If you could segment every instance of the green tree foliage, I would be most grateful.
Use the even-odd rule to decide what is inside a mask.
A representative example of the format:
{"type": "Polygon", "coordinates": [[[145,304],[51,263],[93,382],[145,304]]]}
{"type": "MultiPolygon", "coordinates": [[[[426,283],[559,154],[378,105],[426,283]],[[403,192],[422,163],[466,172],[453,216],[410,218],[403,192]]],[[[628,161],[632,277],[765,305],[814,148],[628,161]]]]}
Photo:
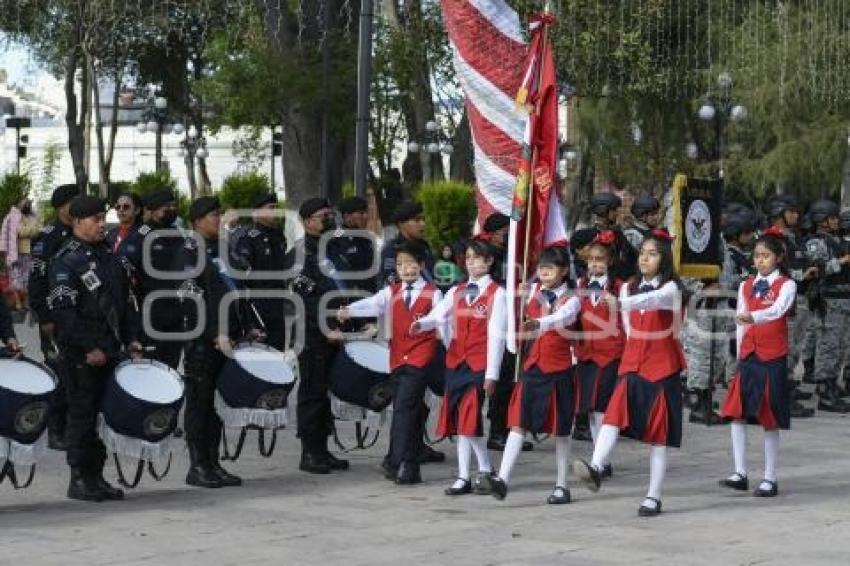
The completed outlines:
{"type": "Polygon", "coordinates": [[[26,196],[30,196],[32,186],[32,182],[28,175],[11,173],[8,173],[0,178],[0,223],[5,218],[11,208],[26,196]]]}
{"type": "Polygon", "coordinates": [[[270,182],[267,176],[256,173],[250,173],[248,174],[236,174],[229,176],[224,180],[218,195],[224,208],[229,209],[251,209],[254,199],[261,195],[268,194],[271,190],[270,182]]]}
{"type": "Polygon", "coordinates": [[[474,191],[472,186],[462,183],[450,181],[442,181],[421,185],[416,194],[416,199],[422,203],[426,219],[426,238],[433,250],[441,250],[444,245],[451,244],[470,233],[476,214],[474,191]]]}

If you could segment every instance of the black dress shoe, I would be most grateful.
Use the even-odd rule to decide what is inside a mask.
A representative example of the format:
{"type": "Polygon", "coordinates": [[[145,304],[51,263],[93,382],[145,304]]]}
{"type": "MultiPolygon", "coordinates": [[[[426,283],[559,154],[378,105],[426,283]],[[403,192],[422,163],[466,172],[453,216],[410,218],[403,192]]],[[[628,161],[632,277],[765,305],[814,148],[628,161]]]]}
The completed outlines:
{"type": "Polygon", "coordinates": [[[329,452],[326,452],[323,456],[331,470],[344,471],[350,469],[350,465],[348,460],[338,458],[329,452]]]}
{"type": "Polygon", "coordinates": [[[418,464],[412,464],[403,462],[399,468],[397,476],[394,481],[398,485],[413,485],[422,483],[422,480],[418,464]]]}
{"type": "Polygon", "coordinates": [[[571,501],[571,495],[569,490],[560,486],[556,486],[553,491],[554,492],[547,497],[547,504],[569,504],[571,501]]]}
{"type": "Polygon", "coordinates": [[[322,456],[307,452],[302,453],[299,469],[305,472],[315,474],[328,474],[332,471],[330,465],[327,459],[322,456]]]}
{"type": "Polygon", "coordinates": [[[108,500],[124,500],[124,491],[109,484],[101,475],[94,477],[94,482],[96,486],[101,492],[103,495],[103,499],[108,500]]]}
{"type": "Polygon", "coordinates": [[[186,483],[193,486],[207,488],[219,488],[224,486],[221,479],[212,468],[206,465],[195,465],[190,468],[187,474],[186,483]]]}
{"type": "Polygon", "coordinates": [[[747,476],[736,473],[731,477],[722,479],[718,482],[721,487],[731,488],[735,490],[744,491],[748,490],[749,486],[747,476]]]}
{"type": "Polygon", "coordinates": [[[493,497],[499,500],[503,500],[506,496],[508,492],[508,487],[505,481],[497,476],[493,476],[490,481],[490,492],[493,497]]]}
{"type": "Polygon", "coordinates": [[[65,451],[66,449],[66,445],[64,437],[64,433],[48,430],[48,448],[52,450],[65,451]]]}
{"type": "Polygon", "coordinates": [[[476,495],[488,495],[492,494],[493,484],[494,479],[498,479],[496,475],[492,470],[488,472],[479,472],[476,477],[473,487],[476,495]]]}
{"type": "Polygon", "coordinates": [[[453,485],[445,489],[444,493],[449,496],[456,496],[461,495],[468,494],[472,492],[472,486],[470,480],[465,480],[461,478],[456,478],[464,483],[460,487],[456,487],[453,485]]]}
{"type": "Polygon", "coordinates": [[[522,451],[525,452],[533,451],[534,449],[534,443],[530,441],[524,441],[522,445],[522,451]]]}
{"type": "Polygon", "coordinates": [[[81,470],[72,470],[71,476],[67,493],[67,498],[84,501],[97,502],[103,501],[105,496],[104,492],[100,490],[95,482],[91,478],[84,475],[81,470]]]}
{"type": "Polygon", "coordinates": [[[588,489],[593,492],[598,492],[601,485],[601,472],[588,462],[582,459],[578,459],[573,464],[573,472],[577,478],[583,481],[588,489]]]}
{"type": "Polygon", "coordinates": [[[445,461],[446,457],[444,453],[437,450],[426,444],[421,444],[417,457],[419,464],[436,463],[440,463],[445,461]]]}
{"type": "Polygon", "coordinates": [[[766,480],[762,480],[759,486],[754,490],[753,495],[755,497],[776,497],[778,494],[778,486],[777,482],[766,480]],[[769,488],[764,490],[763,484],[768,484],[769,488]]]}
{"type": "Polygon", "coordinates": [[[611,464],[606,464],[600,473],[600,478],[603,479],[609,479],[613,477],[613,468],[611,464]]]}
{"type": "Polygon", "coordinates": [[[218,462],[214,462],[211,467],[213,471],[218,477],[224,487],[241,486],[243,481],[240,477],[230,473],[223,468],[218,462]]]}
{"type": "Polygon", "coordinates": [[[648,506],[644,504],[641,505],[638,511],[638,515],[642,517],[649,517],[659,515],[662,511],[662,504],[661,500],[647,497],[646,499],[653,500],[656,504],[655,506],[648,506]]]}

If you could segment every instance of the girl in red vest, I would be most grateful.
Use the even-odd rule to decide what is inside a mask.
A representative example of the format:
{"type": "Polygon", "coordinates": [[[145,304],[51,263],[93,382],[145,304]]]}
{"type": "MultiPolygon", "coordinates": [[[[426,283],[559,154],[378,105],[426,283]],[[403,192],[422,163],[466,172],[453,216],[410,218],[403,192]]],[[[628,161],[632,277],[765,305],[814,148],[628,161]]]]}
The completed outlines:
{"type": "MultiPolygon", "coordinates": [[[[602,297],[603,293],[610,293],[615,296],[619,295],[622,282],[609,276],[609,270],[613,262],[615,235],[610,231],[601,231],[589,246],[586,257],[587,274],[579,279],[578,285],[581,307],[579,338],[576,343],[576,352],[578,363],[575,374],[576,415],[588,415],[592,438],[595,444],[598,438],[604,415],[618,379],[618,368],[625,344],[625,335],[621,317],[602,297]]],[[[609,478],[612,474],[612,466],[606,462],[601,476],[609,478]]]]}
{"type": "Polygon", "coordinates": [[[442,294],[433,283],[425,281],[421,275],[428,252],[420,241],[408,240],[396,247],[396,272],[400,281],[386,287],[373,296],[359,300],[337,311],[340,322],[351,317],[360,318],[388,316],[390,324],[390,367],[395,385],[389,451],[383,465],[386,476],[402,486],[421,483],[418,454],[422,432],[421,404],[426,389],[433,379],[430,366],[438,347],[437,334],[434,330],[413,335],[409,331],[413,322],[424,316],[440,303],[442,294]]]}
{"type": "Polygon", "coordinates": [[[749,278],[739,287],[736,322],[739,366],[736,376],[732,379],[721,413],[722,418],[731,420],[731,434],[735,472],[721,481],[719,485],[737,490],[748,490],[748,483],[746,462],[746,424],[759,424],[764,428],[765,460],[764,478],[754,492],[756,497],[775,497],[778,493],[776,467],[779,445],[779,429],[790,429],[790,401],[787,385],[788,326],[787,317],[796,299],[796,283],[785,274],[785,251],[782,230],[770,227],[755,243],[753,256],[758,275],[749,278]]]}
{"type": "Polygon", "coordinates": [[[640,516],[653,516],[661,513],[661,490],[666,469],[667,446],[679,447],[681,442],[682,408],[680,373],[685,366],[684,356],[678,338],[681,322],[681,284],[675,272],[669,233],[654,229],[641,244],[638,265],[641,276],[622,286],[618,302],[610,292],[602,296],[612,305],[619,305],[627,338],[619,369],[620,378],[609,402],[594,450],[592,461],[578,460],[574,463],[574,472],[593,491],[599,491],[604,464],[609,461],[620,432],[650,445],[650,476],[647,494],[638,512],[640,516]]]}
{"type": "Polygon", "coordinates": [[[527,333],[538,333],[535,339],[527,344],[523,352],[521,376],[513,391],[508,410],[509,431],[498,476],[492,480],[492,494],[498,499],[504,499],[507,493],[511,472],[522,449],[525,432],[546,433],[555,437],[555,453],[557,473],[555,488],[547,500],[550,504],[570,503],[570,493],[566,486],[574,408],[573,381],[573,354],[567,327],[575,322],[580,309],[580,299],[571,293],[565,279],[569,271],[569,262],[564,248],[546,248],[539,257],[537,272],[539,282],[531,287],[525,307],[527,320],[522,329],[527,333]]]}
{"type": "Polygon", "coordinates": [[[437,434],[441,436],[458,435],[458,479],[444,492],[451,496],[472,493],[469,468],[473,450],[478,461],[479,473],[475,489],[479,493],[491,493],[492,470],[483,433],[481,407],[485,395],[492,395],[498,378],[505,345],[506,323],[506,300],[504,291],[488,274],[494,260],[494,253],[489,243],[479,236],[467,243],[465,259],[468,281],[450,289],[442,300],[429,314],[411,326],[411,335],[447,325],[446,386],[437,427],[437,434]]]}

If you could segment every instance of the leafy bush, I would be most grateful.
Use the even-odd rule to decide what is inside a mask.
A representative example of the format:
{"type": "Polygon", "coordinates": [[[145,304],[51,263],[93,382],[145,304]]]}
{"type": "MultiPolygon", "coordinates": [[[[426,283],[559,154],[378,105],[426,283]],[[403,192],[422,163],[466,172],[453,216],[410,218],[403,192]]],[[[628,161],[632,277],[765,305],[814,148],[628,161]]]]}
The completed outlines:
{"type": "Polygon", "coordinates": [[[459,239],[468,235],[475,218],[476,212],[473,186],[455,181],[439,181],[434,183],[424,184],[417,191],[416,198],[423,206],[426,219],[426,237],[433,250],[440,250],[445,245],[449,245],[459,239]]]}
{"type": "Polygon", "coordinates": [[[264,175],[256,173],[250,173],[246,174],[233,174],[224,179],[223,183],[218,195],[221,201],[222,206],[226,209],[250,209],[254,200],[257,196],[271,192],[271,186],[268,178],[264,175]]]}
{"type": "Polygon", "coordinates": [[[0,179],[0,223],[5,217],[11,208],[24,197],[30,194],[32,187],[31,179],[26,175],[20,175],[13,173],[8,173],[0,179]]]}
{"type": "Polygon", "coordinates": [[[178,216],[188,221],[188,213],[191,202],[189,197],[178,191],[176,180],[171,177],[169,171],[163,171],[159,172],[148,172],[142,173],[127,187],[130,191],[134,192],[143,197],[149,194],[160,190],[167,189],[172,191],[177,194],[178,216]]]}

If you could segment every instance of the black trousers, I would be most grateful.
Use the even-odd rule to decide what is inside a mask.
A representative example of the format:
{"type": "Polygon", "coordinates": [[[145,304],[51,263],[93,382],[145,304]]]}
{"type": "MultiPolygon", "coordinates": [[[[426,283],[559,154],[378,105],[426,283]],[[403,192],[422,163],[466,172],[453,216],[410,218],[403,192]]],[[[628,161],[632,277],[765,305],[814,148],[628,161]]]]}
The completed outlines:
{"type": "Polygon", "coordinates": [[[57,380],[56,389],[50,399],[47,420],[48,429],[54,434],[64,438],[67,418],[67,395],[66,384],[68,380],[68,369],[59,352],[54,349],[52,340],[39,326],[40,342],[45,364],[56,374],[57,380]]]}
{"type": "Polygon", "coordinates": [[[113,372],[116,364],[110,361],[105,366],[94,367],[84,363],[75,364],[69,367],[66,386],[67,396],[67,425],[65,431],[65,438],[67,447],[66,458],[69,466],[94,475],[101,475],[106,458],[106,449],[96,433],[97,418],[106,384],[113,372]]]}
{"type": "Polygon", "coordinates": [[[392,375],[395,385],[393,400],[393,408],[388,459],[390,465],[397,468],[402,462],[408,465],[417,466],[418,456],[422,442],[424,421],[423,417],[427,418],[427,408],[423,403],[423,397],[428,386],[428,376],[425,370],[406,365],[399,368],[392,375]]]}
{"type": "Polygon", "coordinates": [[[501,438],[507,435],[507,413],[515,382],[515,375],[516,355],[506,351],[503,358],[499,376],[493,396],[489,398],[487,416],[490,422],[489,429],[489,438],[501,438]]]}
{"type": "Polygon", "coordinates": [[[217,454],[221,435],[222,422],[215,411],[214,404],[217,378],[227,360],[226,356],[212,346],[211,342],[206,337],[186,343],[184,351],[184,367],[185,371],[186,399],[184,418],[184,427],[188,444],[196,447],[202,455],[209,454],[217,454]]]}
{"type": "Polygon", "coordinates": [[[329,346],[306,347],[299,356],[300,381],[297,394],[297,435],[301,440],[303,451],[320,454],[327,452],[327,439],[332,434],[333,420],[329,397],[330,373],[337,348],[329,346]]]}

